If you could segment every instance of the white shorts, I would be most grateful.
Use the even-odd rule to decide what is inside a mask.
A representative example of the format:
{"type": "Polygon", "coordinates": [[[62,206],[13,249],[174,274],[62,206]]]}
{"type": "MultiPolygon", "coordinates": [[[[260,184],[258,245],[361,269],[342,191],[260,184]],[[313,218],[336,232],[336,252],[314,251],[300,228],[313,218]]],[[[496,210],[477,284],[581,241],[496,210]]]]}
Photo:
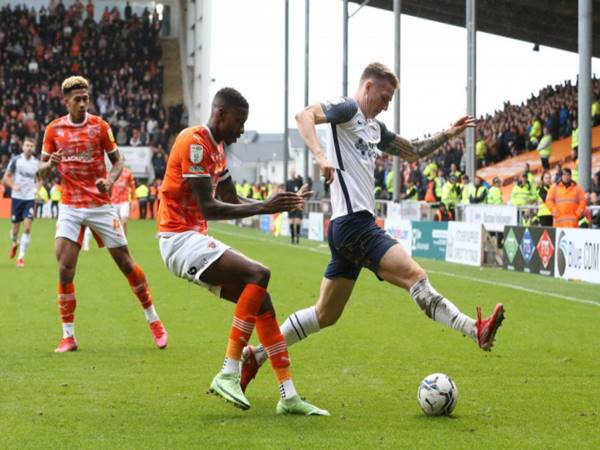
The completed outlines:
{"type": "Polygon", "coordinates": [[[100,246],[104,245],[108,248],[125,247],[128,243],[123,231],[120,220],[113,208],[111,204],[93,208],[76,208],[60,203],[55,238],[62,237],[66,238],[81,245],[85,227],[89,227],[94,235],[100,246]]]}
{"type": "Polygon", "coordinates": [[[231,247],[211,237],[195,231],[188,231],[179,233],[158,233],[160,250],[163,261],[170,272],[179,277],[209,289],[216,296],[220,297],[221,286],[212,286],[200,280],[201,274],[225,252],[231,247]]]}
{"type": "Polygon", "coordinates": [[[114,204],[113,206],[119,218],[124,219],[128,219],[130,214],[130,203],[128,202],[124,202],[122,203],[114,204]]]}

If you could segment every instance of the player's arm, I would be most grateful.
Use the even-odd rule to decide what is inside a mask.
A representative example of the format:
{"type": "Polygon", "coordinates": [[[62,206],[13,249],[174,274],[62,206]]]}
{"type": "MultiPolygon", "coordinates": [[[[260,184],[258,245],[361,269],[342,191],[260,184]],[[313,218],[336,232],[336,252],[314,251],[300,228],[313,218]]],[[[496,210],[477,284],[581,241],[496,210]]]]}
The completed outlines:
{"type": "Polygon", "coordinates": [[[298,126],[298,130],[305,143],[310,150],[314,157],[316,162],[320,169],[322,174],[325,178],[326,183],[330,184],[334,180],[335,168],[327,158],[320,145],[316,131],[316,125],[329,122],[321,104],[317,103],[307,107],[303,110],[296,114],[295,118],[298,126]]]}
{"type": "Polygon", "coordinates": [[[129,187],[131,195],[131,201],[135,201],[137,199],[136,194],[136,188],[134,179],[132,173],[130,176],[129,183],[129,187]]]}
{"type": "Polygon", "coordinates": [[[54,140],[54,129],[51,123],[45,130],[40,161],[38,168],[38,174],[41,179],[49,179],[53,172],[60,162],[62,158],[62,151],[57,151],[57,149],[54,140]]]}
{"type": "Polygon", "coordinates": [[[96,186],[100,192],[104,193],[109,192],[113,185],[119,177],[123,169],[124,165],[124,160],[117,147],[115,149],[108,153],[107,154],[112,165],[111,169],[108,174],[107,178],[101,178],[96,181],[96,186]]]}
{"type": "Polygon", "coordinates": [[[11,189],[11,190],[14,189],[14,180],[13,175],[16,169],[15,167],[15,163],[14,158],[9,164],[9,165],[2,179],[2,183],[7,187],[11,189]]]}
{"type": "Polygon", "coordinates": [[[458,120],[447,130],[437,133],[431,137],[422,140],[410,141],[390,131],[380,122],[381,132],[381,140],[378,147],[382,151],[402,158],[407,161],[412,162],[430,154],[450,139],[460,134],[467,128],[472,128],[476,126],[476,120],[470,116],[464,116],[458,120]]]}
{"type": "Polygon", "coordinates": [[[278,212],[289,211],[303,206],[303,198],[294,193],[283,192],[275,195],[265,201],[249,203],[233,204],[220,201],[214,198],[212,192],[212,183],[209,176],[196,176],[185,178],[202,213],[205,219],[210,220],[219,220],[243,218],[259,214],[269,214],[278,212]]]}

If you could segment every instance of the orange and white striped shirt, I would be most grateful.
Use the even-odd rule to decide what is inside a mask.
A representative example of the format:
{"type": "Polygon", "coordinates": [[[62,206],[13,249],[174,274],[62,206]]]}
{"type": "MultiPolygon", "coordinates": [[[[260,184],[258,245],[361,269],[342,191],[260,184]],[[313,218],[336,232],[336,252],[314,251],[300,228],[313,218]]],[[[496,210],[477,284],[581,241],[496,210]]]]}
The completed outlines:
{"type": "Polygon", "coordinates": [[[226,179],[230,176],[226,166],[226,159],[223,144],[215,141],[208,127],[202,125],[188,128],[179,133],[170,152],[164,179],[160,189],[161,199],[158,214],[158,232],[174,232],[197,231],[206,235],[208,228],[207,223],[200,210],[189,186],[185,179],[197,177],[209,177],[212,183],[213,195],[219,182],[226,179]]]}
{"type": "Polygon", "coordinates": [[[72,122],[68,115],[59,118],[51,122],[46,129],[43,142],[42,154],[49,155],[57,151],[62,151],[62,158],[58,166],[58,171],[61,177],[62,196],[61,202],[72,207],[81,208],[95,207],[110,203],[110,197],[108,193],[100,193],[95,184],[98,179],[107,177],[107,172],[104,154],[117,151],[117,146],[108,123],[98,116],[87,114],[84,121],[77,124],[72,122]]]}
{"type": "Polygon", "coordinates": [[[134,195],[135,189],[135,184],[132,172],[128,168],[123,168],[120,176],[117,180],[112,186],[111,199],[111,204],[119,204],[131,201],[130,194],[134,195]]]}

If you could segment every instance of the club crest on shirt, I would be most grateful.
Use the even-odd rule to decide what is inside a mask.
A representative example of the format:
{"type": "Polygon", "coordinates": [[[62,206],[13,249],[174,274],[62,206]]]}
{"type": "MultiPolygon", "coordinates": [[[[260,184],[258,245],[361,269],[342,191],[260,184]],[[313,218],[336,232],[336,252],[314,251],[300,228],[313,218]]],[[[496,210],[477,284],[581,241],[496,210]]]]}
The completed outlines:
{"type": "Polygon", "coordinates": [[[193,144],[191,145],[190,146],[190,159],[192,163],[197,164],[201,162],[203,158],[203,146],[198,144],[193,144]]]}
{"type": "Polygon", "coordinates": [[[99,133],[98,129],[94,127],[89,127],[87,131],[88,131],[88,136],[90,139],[94,139],[99,133]]]}

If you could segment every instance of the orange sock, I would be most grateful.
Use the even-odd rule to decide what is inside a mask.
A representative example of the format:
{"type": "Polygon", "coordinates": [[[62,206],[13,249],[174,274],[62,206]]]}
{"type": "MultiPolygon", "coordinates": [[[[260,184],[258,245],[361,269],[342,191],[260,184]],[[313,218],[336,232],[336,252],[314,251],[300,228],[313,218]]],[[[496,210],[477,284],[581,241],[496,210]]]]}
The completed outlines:
{"type": "Polygon", "coordinates": [[[253,331],[256,320],[256,316],[265,297],[266,293],[266,289],[256,284],[247,284],[241,294],[236,305],[226,353],[226,359],[237,361],[241,360],[243,348],[247,345],[253,331]]]}
{"type": "Polygon", "coordinates": [[[146,280],[145,275],[140,266],[136,264],[133,269],[130,273],[126,275],[132,290],[136,296],[139,300],[143,308],[146,309],[152,306],[152,297],[146,280]]]}
{"type": "Polygon", "coordinates": [[[75,290],[74,285],[71,281],[70,283],[59,283],[57,287],[57,294],[60,314],[63,327],[63,337],[68,337],[74,334],[73,324],[74,320],[74,312],[76,308],[75,290]]]}
{"type": "Polygon", "coordinates": [[[284,382],[291,379],[290,364],[290,360],[286,342],[281,332],[275,316],[272,312],[267,312],[257,317],[256,322],[256,328],[258,337],[260,342],[263,346],[269,358],[277,380],[280,385],[284,382]]]}

